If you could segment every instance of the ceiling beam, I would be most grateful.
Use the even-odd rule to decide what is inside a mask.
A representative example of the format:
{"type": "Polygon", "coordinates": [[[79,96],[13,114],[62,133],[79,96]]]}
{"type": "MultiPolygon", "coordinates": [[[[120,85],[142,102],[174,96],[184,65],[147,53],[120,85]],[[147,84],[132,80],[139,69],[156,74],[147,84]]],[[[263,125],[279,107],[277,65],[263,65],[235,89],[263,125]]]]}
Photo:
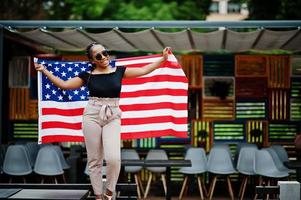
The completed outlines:
{"type": "Polygon", "coordinates": [[[189,20],[165,21],[149,21],[131,20],[115,21],[105,20],[101,21],[91,20],[0,20],[0,25],[5,27],[20,28],[80,28],[117,28],[152,28],[150,27],[159,28],[218,28],[220,27],[233,28],[294,28],[301,27],[301,20],[283,20],[279,21],[275,20],[261,20],[239,21],[211,21],[189,20]]]}

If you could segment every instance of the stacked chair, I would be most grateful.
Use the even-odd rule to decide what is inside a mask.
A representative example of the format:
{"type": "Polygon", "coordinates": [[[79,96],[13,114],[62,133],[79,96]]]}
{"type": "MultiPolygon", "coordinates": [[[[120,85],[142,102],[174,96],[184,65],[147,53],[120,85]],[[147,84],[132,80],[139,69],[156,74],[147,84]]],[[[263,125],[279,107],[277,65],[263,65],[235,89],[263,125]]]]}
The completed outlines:
{"type": "MultiPolygon", "coordinates": [[[[268,149],[270,148],[263,148],[265,149],[257,150],[255,154],[255,159],[254,170],[256,174],[260,176],[259,181],[259,185],[263,185],[263,178],[267,179],[267,185],[270,185],[271,181],[271,180],[278,179],[286,178],[290,175],[288,174],[289,170],[282,167],[282,169],[277,166],[279,163],[277,156],[271,154],[271,150],[268,149]]],[[[257,198],[257,194],[256,193],[255,198],[256,199],[257,198]]]]}
{"type": "Polygon", "coordinates": [[[10,183],[12,182],[12,177],[17,176],[22,177],[25,184],[26,182],[25,176],[31,174],[32,172],[32,168],[27,150],[26,150],[25,146],[21,145],[13,145],[9,146],[6,152],[3,164],[3,172],[8,175],[10,176],[9,184],[10,183]]]}
{"type": "Polygon", "coordinates": [[[207,171],[207,160],[205,152],[203,148],[194,148],[192,147],[187,150],[185,157],[185,160],[191,160],[191,167],[183,167],[178,170],[185,175],[184,181],[182,187],[179,197],[179,200],[183,198],[184,191],[187,185],[189,175],[190,176],[196,175],[197,177],[198,185],[200,193],[201,199],[203,200],[204,198],[203,189],[205,193],[205,198],[207,195],[207,191],[202,177],[200,176],[207,171]]]}
{"type": "MultiPolygon", "coordinates": [[[[144,191],[141,179],[139,174],[142,169],[142,166],[125,166],[124,171],[128,174],[133,174],[134,176],[135,182],[137,186],[137,192],[139,200],[144,194],[144,191]]],[[[140,160],[140,158],[138,152],[134,149],[122,149],[121,154],[121,158],[123,159],[136,160],[140,160]]]]}
{"type": "MultiPolygon", "coordinates": [[[[167,188],[166,181],[166,177],[165,173],[167,169],[165,168],[167,167],[146,167],[146,169],[150,172],[148,181],[147,182],[147,186],[145,191],[144,198],[147,198],[149,191],[152,179],[154,173],[159,174],[160,174],[164,189],[165,194],[166,194],[167,188]]],[[[151,149],[147,154],[146,158],[144,159],[149,160],[168,160],[168,158],[167,154],[164,150],[158,149],[151,149]]]]}
{"type": "Polygon", "coordinates": [[[234,168],[230,150],[228,146],[229,145],[214,145],[210,151],[208,158],[207,167],[207,171],[213,174],[213,178],[210,187],[208,196],[210,200],[211,200],[213,195],[218,175],[221,176],[226,176],[227,183],[228,185],[228,189],[230,196],[232,200],[234,199],[234,196],[232,188],[231,181],[229,176],[232,174],[237,172],[234,168]]]}
{"type": "Polygon", "coordinates": [[[256,145],[245,145],[238,149],[238,154],[237,167],[236,167],[238,171],[243,177],[239,192],[239,196],[238,194],[240,200],[243,200],[245,192],[246,187],[250,176],[255,176],[256,174],[256,172],[254,170],[255,158],[255,154],[258,149],[256,145]]]}

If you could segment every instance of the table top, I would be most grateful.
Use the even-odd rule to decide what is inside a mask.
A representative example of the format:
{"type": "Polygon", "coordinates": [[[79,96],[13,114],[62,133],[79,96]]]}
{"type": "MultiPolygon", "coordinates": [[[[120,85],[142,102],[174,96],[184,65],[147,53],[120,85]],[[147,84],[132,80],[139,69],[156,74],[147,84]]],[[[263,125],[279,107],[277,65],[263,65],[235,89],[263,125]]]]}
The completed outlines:
{"type": "Polygon", "coordinates": [[[81,200],[85,199],[89,192],[89,190],[72,190],[54,189],[22,189],[22,190],[11,196],[7,199],[14,200],[28,199],[35,200],[81,200]]]}
{"type": "Polygon", "coordinates": [[[189,160],[172,160],[168,159],[170,160],[121,160],[121,164],[124,166],[138,166],[155,167],[169,167],[173,166],[186,167],[190,167],[191,165],[191,161],[189,160]]]}

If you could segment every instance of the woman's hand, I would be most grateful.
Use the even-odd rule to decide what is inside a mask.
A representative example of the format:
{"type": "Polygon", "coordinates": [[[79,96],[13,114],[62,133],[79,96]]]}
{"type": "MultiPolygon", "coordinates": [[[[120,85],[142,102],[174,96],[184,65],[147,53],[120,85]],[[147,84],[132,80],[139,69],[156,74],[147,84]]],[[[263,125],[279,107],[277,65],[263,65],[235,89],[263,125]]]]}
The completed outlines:
{"type": "Polygon", "coordinates": [[[45,70],[45,66],[41,64],[38,63],[34,63],[35,69],[38,71],[43,72],[45,70]]]}
{"type": "Polygon", "coordinates": [[[166,60],[168,59],[168,52],[172,49],[169,47],[165,47],[167,48],[164,48],[162,55],[163,53],[163,59],[166,60]]]}

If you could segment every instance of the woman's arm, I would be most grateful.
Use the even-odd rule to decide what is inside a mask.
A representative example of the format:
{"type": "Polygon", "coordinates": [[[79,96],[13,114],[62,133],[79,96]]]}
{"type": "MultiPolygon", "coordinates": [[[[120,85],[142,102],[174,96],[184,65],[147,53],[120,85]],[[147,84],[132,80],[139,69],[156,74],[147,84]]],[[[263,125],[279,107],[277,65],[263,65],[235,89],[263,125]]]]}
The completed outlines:
{"type": "Polygon", "coordinates": [[[124,75],[125,78],[132,78],[142,76],[151,72],[157,68],[160,64],[166,60],[167,60],[168,56],[168,51],[171,49],[167,47],[167,48],[164,49],[162,55],[163,53],[163,57],[159,59],[159,60],[155,62],[144,66],[139,68],[126,68],[124,75]]]}
{"type": "Polygon", "coordinates": [[[35,64],[35,68],[36,70],[41,72],[46,76],[47,76],[50,81],[55,85],[60,88],[65,90],[66,89],[75,89],[81,87],[84,83],[84,82],[81,78],[77,77],[75,77],[65,81],[55,76],[44,67],[44,65],[36,63],[33,64],[35,64]]]}

